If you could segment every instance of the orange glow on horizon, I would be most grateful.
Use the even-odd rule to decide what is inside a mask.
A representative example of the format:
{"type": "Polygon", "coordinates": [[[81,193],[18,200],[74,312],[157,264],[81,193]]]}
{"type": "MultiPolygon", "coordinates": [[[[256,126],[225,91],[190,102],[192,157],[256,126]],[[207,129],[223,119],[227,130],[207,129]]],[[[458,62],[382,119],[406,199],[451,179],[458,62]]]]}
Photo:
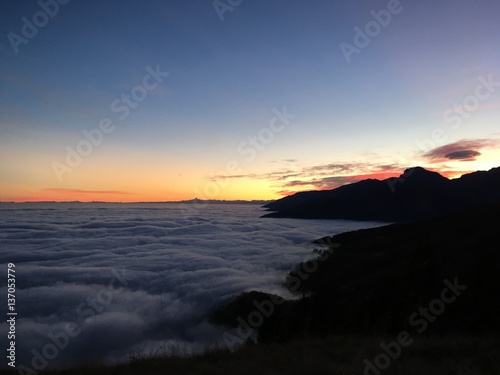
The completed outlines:
{"type": "MultiPolygon", "coordinates": [[[[122,190],[91,189],[93,184],[89,181],[81,189],[65,188],[16,189],[12,186],[3,186],[0,201],[7,202],[41,202],[45,201],[64,202],[111,202],[115,203],[146,202],[171,202],[189,200],[196,198],[203,200],[275,200],[301,191],[320,190],[330,190],[348,184],[367,179],[383,180],[388,178],[401,176],[404,171],[384,171],[344,176],[331,176],[343,179],[337,184],[333,183],[326,187],[314,188],[314,179],[308,186],[307,181],[300,186],[285,188],[286,181],[283,181],[283,186],[277,186],[275,181],[270,181],[262,179],[240,178],[223,180],[212,180],[205,179],[197,180],[189,179],[189,181],[180,179],[177,184],[156,178],[145,178],[140,180],[129,181],[121,177],[117,184],[126,188],[122,190]],[[159,190],[158,185],[164,186],[166,190],[159,190]],[[175,190],[169,187],[176,186],[175,190]]],[[[449,179],[457,178],[474,170],[465,171],[441,170],[425,167],[427,170],[437,172],[449,179]]],[[[116,185],[107,182],[107,187],[116,185]]]]}

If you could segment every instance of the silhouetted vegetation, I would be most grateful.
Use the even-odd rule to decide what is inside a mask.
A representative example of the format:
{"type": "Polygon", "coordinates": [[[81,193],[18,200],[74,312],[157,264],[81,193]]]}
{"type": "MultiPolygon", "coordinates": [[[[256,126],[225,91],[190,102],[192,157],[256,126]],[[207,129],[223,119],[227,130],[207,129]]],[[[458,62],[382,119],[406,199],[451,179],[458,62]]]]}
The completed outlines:
{"type": "MultiPolygon", "coordinates": [[[[296,340],[283,344],[266,344],[246,346],[232,354],[226,350],[209,350],[198,355],[188,356],[175,354],[137,360],[133,361],[129,364],[110,367],[98,366],[91,366],[62,371],[42,371],[39,375],[130,375],[134,374],[161,375],[167,374],[184,375],[304,375],[339,375],[364,374],[364,359],[374,357],[381,351],[380,344],[381,340],[387,342],[393,338],[382,337],[336,336],[321,340],[296,340]]],[[[465,375],[482,375],[499,374],[498,357],[500,350],[500,342],[494,338],[478,338],[463,336],[451,337],[417,338],[413,344],[402,352],[401,357],[394,361],[391,366],[383,371],[383,375],[450,375],[454,374],[465,375]]],[[[13,371],[4,374],[14,375],[18,373],[13,371]]]]}
{"type": "MultiPolygon", "coordinates": [[[[393,335],[403,330],[425,334],[500,334],[500,263],[500,205],[468,211],[442,218],[416,223],[397,224],[341,234],[328,239],[331,243],[341,243],[340,247],[332,250],[332,255],[316,263],[316,267],[308,266],[315,271],[308,273],[304,263],[299,265],[287,275],[285,285],[290,288],[294,284],[294,291],[301,298],[277,305],[272,315],[268,317],[259,329],[259,341],[268,343],[279,342],[300,338],[319,338],[334,335],[393,335]],[[432,315],[428,324],[419,323],[420,313],[410,322],[410,317],[421,308],[427,308],[432,301],[441,298],[441,293],[447,286],[444,281],[454,284],[468,286],[452,303],[445,303],[444,310],[432,315]]],[[[222,310],[228,313],[224,319],[226,323],[236,318],[228,310],[222,310]]],[[[247,310],[238,312],[243,318],[249,314],[247,310]]],[[[260,295],[258,300],[263,300],[266,296],[260,295]]]]}

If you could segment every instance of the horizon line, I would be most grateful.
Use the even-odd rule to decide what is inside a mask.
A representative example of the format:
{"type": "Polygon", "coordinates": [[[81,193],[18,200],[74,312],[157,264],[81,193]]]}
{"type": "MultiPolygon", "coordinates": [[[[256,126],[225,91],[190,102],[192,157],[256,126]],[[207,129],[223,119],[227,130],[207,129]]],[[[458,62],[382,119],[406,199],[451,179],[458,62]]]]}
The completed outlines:
{"type": "Polygon", "coordinates": [[[276,201],[276,199],[267,200],[263,199],[244,200],[244,199],[223,200],[209,199],[206,200],[194,198],[189,200],[169,201],[108,201],[83,201],[79,200],[63,201],[50,200],[30,201],[0,201],[0,204],[7,203],[19,204],[30,203],[113,203],[126,204],[149,203],[165,203],[169,204],[190,203],[198,201],[208,203],[237,203],[235,202],[244,203],[267,203],[276,201]]]}

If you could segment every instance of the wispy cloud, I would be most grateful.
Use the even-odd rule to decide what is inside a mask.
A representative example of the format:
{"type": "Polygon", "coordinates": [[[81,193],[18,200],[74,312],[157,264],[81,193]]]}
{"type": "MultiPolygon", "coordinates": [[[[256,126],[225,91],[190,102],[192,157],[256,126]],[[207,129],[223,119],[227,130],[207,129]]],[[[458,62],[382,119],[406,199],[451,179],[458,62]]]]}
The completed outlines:
{"type": "MultiPolygon", "coordinates": [[[[474,110],[474,112],[496,108],[500,107],[500,102],[494,102],[490,103],[486,103],[478,105],[474,110]]],[[[470,111],[471,110],[467,107],[463,105],[457,105],[452,108],[448,109],[450,110],[454,113],[456,113],[461,114],[461,113],[470,111]]],[[[442,115],[442,111],[438,114],[442,115]]]]}
{"type": "Polygon", "coordinates": [[[238,179],[242,178],[266,180],[271,182],[277,190],[277,193],[281,195],[288,195],[301,190],[323,190],[332,189],[347,184],[370,178],[377,179],[384,179],[392,177],[398,176],[407,168],[411,165],[389,164],[380,165],[375,163],[353,162],[344,163],[340,162],[325,163],[310,165],[304,165],[298,161],[290,162],[290,160],[283,160],[287,167],[266,173],[257,173],[226,175],[215,175],[210,177],[211,180],[238,179]]]}
{"type": "Polygon", "coordinates": [[[268,181],[278,195],[284,196],[290,195],[299,191],[316,190],[328,190],[367,179],[383,180],[392,177],[399,177],[408,168],[419,166],[439,173],[448,178],[457,178],[463,174],[471,172],[475,169],[466,169],[447,164],[459,161],[472,161],[476,160],[489,150],[497,148],[500,144],[500,139],[465,139],[446,145],[438,147],[424,154],[410,156],[411,161],[400,157],[391,159],[374,154],[367,157],[367,161],[357,161],[347,162],[337,161],[307,165],[305,161],[291,159],[270,161],[275,166],[273,171],[258,173],[243,173],[231,175],[222,174],[209,176],[210,180],[215,181],[227,179],[247,179],[268,181]]]}
{"type": "Polygon", "coordinates": [[[336,187],[355,182],[360,180],[360,176],[352,175],[354,176],[337,176],[327,177],[310,180],[297,180],[287,181],[283,186],[287,188],[298,187],[313,187],[318,189],[322,189],[336,187]]]}
{"type": "Polygon", "coordinates": [[[46,188],[41,190],[46,193],[67,194],[93,194],[116,195],[121,195],[134,194],[134,193],[122,191],[110,190],[89,190],[77,189],[55,188],[46,188]]]}

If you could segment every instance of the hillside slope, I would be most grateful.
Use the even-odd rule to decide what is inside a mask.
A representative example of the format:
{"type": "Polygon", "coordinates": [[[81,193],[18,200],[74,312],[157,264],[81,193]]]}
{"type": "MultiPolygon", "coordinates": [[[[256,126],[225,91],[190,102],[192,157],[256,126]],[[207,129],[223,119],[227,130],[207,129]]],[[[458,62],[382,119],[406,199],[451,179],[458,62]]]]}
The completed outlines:
{"type": "Polygon", "coordinates": [[[406,170],[399,178],[393,178],[382,180],[369,179],[342,186],[333,190],[302,192],[281,199],[263,206],[269,211],[275,211],[262,217],[281,217],[319,219],[340,219],[397,222],[407,222],[438,217],[469,208],[478,207],[482,205],[500,203],[500,166],[486,172],[480,171],[465,175],[458,179],[450,180],[435,172],[431,172],[419,167],[406,170]]]}
{"type": "MultiPolygon", "coordinates": [[[[334,334],[360,334],[365,335],[394,334],[402,330],[428,334],[500,334],[500,268],[500,204],[479,209],[468,210],[444,217],[413,223],[402,223],[351,232],[321,239],[321,243],[336,244],[315,262],[301,263],[287,275],[284,284],[300,298],[274,304],[273,312],[258,328],[259,342],[278,342],[307,337],[324,337],[334,334]],[[459,292],[452,302],[441,302],[443,290],[457,288],[459,292]],[[419,311],[430,308],[437,311],[428,320],[419,311]]],[[[274,297],[262,293],[242,296],[218,311],[213,317],[216,322],[236,327],[236,316],[247,317],[255,308],[255,300],[261,305],[264,300],[276,301],[274,297]]],[[[445,292],[445,298],[451,299],[451,292],[445,292]]]]}

